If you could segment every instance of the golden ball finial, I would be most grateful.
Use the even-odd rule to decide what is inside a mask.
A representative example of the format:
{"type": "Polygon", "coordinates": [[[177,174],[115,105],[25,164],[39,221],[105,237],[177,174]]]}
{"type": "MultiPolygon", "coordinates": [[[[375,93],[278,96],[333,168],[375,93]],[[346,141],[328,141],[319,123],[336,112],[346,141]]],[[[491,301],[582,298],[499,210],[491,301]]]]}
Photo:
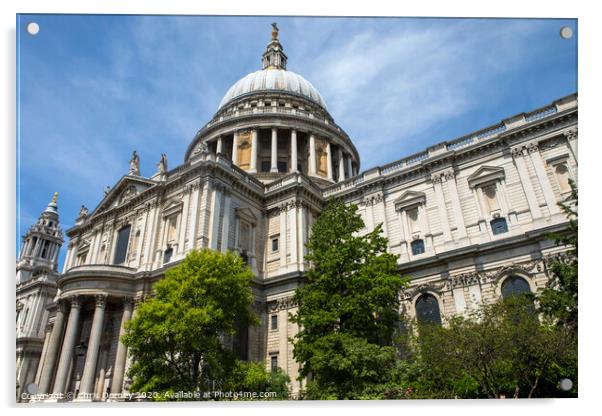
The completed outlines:
{"type": "Polygon", "coordinates": [[[56,192],[53,194],[52,201],[50,201],[54,204],[58,203],[57,202],[58,194],[58,192],[56,192]]]}

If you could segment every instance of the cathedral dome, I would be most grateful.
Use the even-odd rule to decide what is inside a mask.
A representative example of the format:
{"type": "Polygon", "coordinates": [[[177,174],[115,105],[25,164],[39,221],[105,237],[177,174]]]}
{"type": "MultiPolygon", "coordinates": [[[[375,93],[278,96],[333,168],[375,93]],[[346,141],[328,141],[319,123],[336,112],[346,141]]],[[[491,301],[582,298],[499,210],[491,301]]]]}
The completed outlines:
{"type": "Polygon", "coordinates": [[[268,91],[269,92],[284,92],[304,97],[326,109],[326,105],[321,95],[313,85],[299,74],[282,68],[267,67],[247,75],[235,83],[227,92],[221,101],[218,110],[231,101],[237,98],[251,93],[268,91]]]}

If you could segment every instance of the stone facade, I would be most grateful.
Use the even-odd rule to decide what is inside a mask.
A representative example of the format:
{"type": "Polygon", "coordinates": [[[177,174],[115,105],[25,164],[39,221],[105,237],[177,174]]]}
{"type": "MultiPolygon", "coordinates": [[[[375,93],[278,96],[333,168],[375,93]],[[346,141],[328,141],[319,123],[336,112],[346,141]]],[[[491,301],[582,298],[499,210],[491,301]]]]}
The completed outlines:
{"type": "MultiPolygon", "coordinates": [[[[118,400],[129,384],[125,371],[129,365],[126,348],[118,341],[125,322],[135,314],[135,302],[152,293],[153,284],[194,249],[205,248],[221,251],[238,251],[254,272],[255,309],[260,317],[261,326],[245,329],[227,341],[245,358],[279,366],[291,376],[293,394],[302,389],[290,339],[298,330],[288,317],[297,310],[291,296],[304,279],[306,244],[313,223],[330,198],[341,198],[349,204],[357,204],[368,231],[381,222],[392,253],[399,255],[399,273],[412,277],[410,287],[401,294],[403,313],[416,317],[416,302],[427,293],[435,298],[442,317],[466,313],[481,303],[500,300],[505,279],[521,277],[534,293],[547,282],[547,262],[564,251],[546,238],[547,232],[565,229],[568,222],[556,205],[568,196],[568,179],[577,180],[577,95],[568,96],[540,109],[508,118],[493,126],[429,147],[425,151],[359,174],[360,159],[354,144],[328,113],[320,95],[288,76],[268,75],[269,71],[286,71],[286,59],[276,33],[263,56],[264,68],[252,78],[267,83],[272,76],[274,84],[248,90],[230,89],[214,118],[199,131],[190,145],[183,164],[169,171],[163,156],[157,173],[148,179],[139,175],[137,154],[133,156],[130,169],[90,214],[84,207],[74,227],[67,231],[69,241],[63,273],[55,273],[45,286],[40,286],[38,313],[27,321],[35,330],[27,335],[37,346],[18,358],[18,386],[39,383],[39,393],[62,393],[73,392],[76,400],[118,400]]],[[[28,299],[34,277],[17,277],[17,299],[28,299]]],[[[26,270],[21,261],[17,270],[26,270]]]]}

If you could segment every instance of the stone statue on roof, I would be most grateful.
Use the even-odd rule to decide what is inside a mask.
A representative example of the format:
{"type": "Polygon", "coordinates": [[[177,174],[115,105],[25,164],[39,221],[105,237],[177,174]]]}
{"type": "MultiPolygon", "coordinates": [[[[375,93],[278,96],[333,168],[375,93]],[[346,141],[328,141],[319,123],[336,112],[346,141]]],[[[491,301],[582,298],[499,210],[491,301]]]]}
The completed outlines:
{"type": "Polygon", "coordinates": [[[130,160],[130,165],[129,174],[132,175],[140,176],[140,159],[135,149],[130,160]]]}

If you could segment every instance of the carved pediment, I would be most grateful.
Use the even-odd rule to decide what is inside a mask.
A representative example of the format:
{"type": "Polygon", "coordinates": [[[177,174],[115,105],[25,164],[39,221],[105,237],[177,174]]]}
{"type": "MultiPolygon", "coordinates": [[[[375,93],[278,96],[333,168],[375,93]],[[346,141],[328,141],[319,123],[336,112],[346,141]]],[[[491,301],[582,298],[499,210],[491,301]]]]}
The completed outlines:
{"type": "Polygon", "coordinates": [[[156,185],[154,181],[139,177],[133,177],[128,175],[121,178],[118,182],[105,196],[93,212],[91,216],[123,204],[148,189],[156,185]]]}
{"type": "Polygon", "coordinates": [[[505,173],[504,169],[500,167],[486,166],[481,166],[480,168],[468,177],[468,181],[469,185],[473,188],[488,182],[497,181],[503,180],[505,177],[505,173]]]}
{"type": "Polygon", "coordinates": [[[77,248],[78,253],[79,252],[83,252],[89,250],[91,244],[90,240],[84,240],[80,242],[77,248]]]}
{"type": "Polygon", "coordinates": [[[426,195],[422,192],[408,190],[404,192],[401,196],[394,201],[395,206],[396,210],[402,210],[410,207],[416,205],[425,204],[426,200],[426,195]]]}
{"type": "Polygon", "coordinates": [[[169,216],[181,211],[182,211],[183,203],[182,201],[174,199],[169,199],[171,200],[166,201],[163,206],[162,211],[163,216],[169,216]]]}

